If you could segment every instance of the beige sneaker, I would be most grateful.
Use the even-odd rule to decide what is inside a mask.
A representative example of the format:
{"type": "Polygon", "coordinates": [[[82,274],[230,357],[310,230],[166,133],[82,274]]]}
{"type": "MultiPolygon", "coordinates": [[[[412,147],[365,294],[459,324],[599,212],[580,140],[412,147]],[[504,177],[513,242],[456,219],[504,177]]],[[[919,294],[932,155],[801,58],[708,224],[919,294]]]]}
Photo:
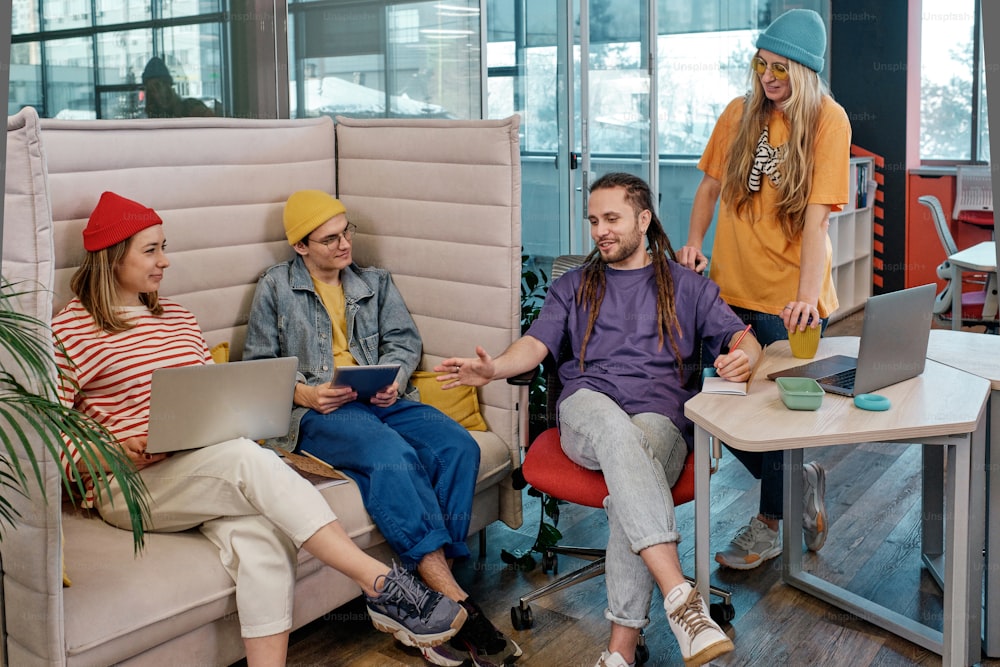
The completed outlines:
{"type": "Polygon", "coordinates": [[[633,667],[634,663],[629,663],[617,652],[610,653],[605,650],[594,667],[633,667]]]}
{"type": "Polygon", "coordinates": [[[664,606],[670,626],[677,639],[686,667],[696,667],[704,664],[717,657],[733,650],[734,646],[730,639],[711,618],[702,598],[689,583],[685,582],[672,589],[665,595],[664,606]]]}

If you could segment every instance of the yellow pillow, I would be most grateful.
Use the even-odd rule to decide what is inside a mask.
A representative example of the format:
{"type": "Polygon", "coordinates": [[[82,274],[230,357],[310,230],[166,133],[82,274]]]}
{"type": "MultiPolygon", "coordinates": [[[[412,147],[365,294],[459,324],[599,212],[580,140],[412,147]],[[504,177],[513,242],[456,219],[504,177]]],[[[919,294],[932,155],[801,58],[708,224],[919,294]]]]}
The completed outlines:
{"type": "Polygon", "coordinates": [[[62,579],[63,587],[69,587],[73,584],[66,571],[64,553],[61,551],[65,541],[62,526],[60,526],[61,534],[61,538],[60,542],[61,550],[60,556],[61,560],[62,574],[62,579]]]}
{"type": "Polygon", "coordinates": [[[228,363],[229,357],[229,342],[221,342],[211,348],[210,352],[213,359],[216,364],[228,363]]]}
{"type": "Polygon", "coordinates": [[[468,430],[473,431],[484,431],[488,430],[485,422],[480,412],[476,387],[462,386],[446,390],[441,388],[442,384],[435,379],[438,374],[430,371],[415,371],[409,379],[420,392],[421,402],[433,406],[452,418],[468,430]]]}

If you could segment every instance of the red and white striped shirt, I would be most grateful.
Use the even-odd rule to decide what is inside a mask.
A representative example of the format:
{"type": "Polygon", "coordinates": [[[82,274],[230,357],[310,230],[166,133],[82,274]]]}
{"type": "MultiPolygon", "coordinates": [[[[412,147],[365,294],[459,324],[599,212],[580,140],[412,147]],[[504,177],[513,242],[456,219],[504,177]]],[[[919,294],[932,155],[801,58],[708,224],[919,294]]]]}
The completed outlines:
{"type": "MultiPolygon", "coordinates": [[[[60,385],[60,400],[97,421],[121,441],[134,436],[145,436],[148,430],[151,378],[153,369],[212,363],[210,351],[193,314],[173,301],[160,298],[164,313],[157,318],[144,306],[127,307],[122,310],[134,327],[123,332],[109,333],[99,330],[90,314],[78,299],[73,299],[53,320],[51,328],[56,342],[56,362],[67,377],[60,385]]],[[[70,442],[71,460],[60,461],[71,476],[75,475],[79,454],[70,442]]]]}

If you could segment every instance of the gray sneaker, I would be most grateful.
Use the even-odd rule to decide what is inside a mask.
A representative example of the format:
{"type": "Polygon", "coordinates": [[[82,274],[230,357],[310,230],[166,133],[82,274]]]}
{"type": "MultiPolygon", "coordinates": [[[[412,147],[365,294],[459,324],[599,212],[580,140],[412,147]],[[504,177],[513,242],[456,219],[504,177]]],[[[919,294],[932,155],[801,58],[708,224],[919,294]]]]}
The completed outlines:
{"type": "Polygon", "coordinates": [[[715,560],[722,565],[733,569],[746,570],[756,568],[764,562],[779,555],[781,550],[780,532],[769,529],[769,527],[755,516],[748,524],[739,529],[728,547],[724,550],[716,553],[715,560]]]}
{"type": "Polygon", "coordinates": [[[456,602],[428,588],[407,571],[400,568],[394,563],[390,573],[377,577],[374,588],[382,592],[376,597],[366,596],[366,606],[374,626],[381,631],[393,634],[396,638],[408,645],[420,647],[436,646],[454,636],[467,618],[467,611],[456,602]]]}
{"type": "Polygon", "coordinates": [[[803,465],[803,529],[805,544],[810,551],[818,551],[823,547],[827,534],[827,515],[825,505],[825,471],[817,462],[811,462],[803,465]]]}

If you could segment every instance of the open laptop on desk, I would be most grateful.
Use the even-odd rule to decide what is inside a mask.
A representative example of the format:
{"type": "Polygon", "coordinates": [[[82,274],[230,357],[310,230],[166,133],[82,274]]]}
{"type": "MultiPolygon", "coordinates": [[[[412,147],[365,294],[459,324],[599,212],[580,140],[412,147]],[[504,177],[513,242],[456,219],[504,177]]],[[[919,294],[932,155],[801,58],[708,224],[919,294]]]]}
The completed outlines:
{"type": "Polygon", "coordinates": [[[243,437],[256,440],[288,434],[297,368],[297,357],[278,358],[158,369],[152,373],[147,446],[147,453],[158,453],[200,448],[243,437]]]}
{"type": "Polygon", "coordinates": [[[769,374],[768,379],[780,377],[809,377],[815,379],[825,391],[847,396],[868,393],[919,375],[924,371],[936,287],[933,283],[921,286],[871,297],[866,302],[858,358],[838,355],[769,374]]]}

